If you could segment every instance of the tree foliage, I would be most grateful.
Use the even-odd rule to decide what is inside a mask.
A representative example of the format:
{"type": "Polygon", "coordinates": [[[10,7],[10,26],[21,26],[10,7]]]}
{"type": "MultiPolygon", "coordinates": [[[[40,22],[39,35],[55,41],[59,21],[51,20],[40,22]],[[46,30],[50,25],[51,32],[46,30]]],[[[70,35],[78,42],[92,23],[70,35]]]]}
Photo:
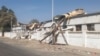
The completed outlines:
{"type": "Polygon", "coordinates": [[[0,10],[0,26],[5,26],[6,24],[10,24],[11,20],[13,24],[16,24],[17,20],[15,15],[14,14],[13,10],[6,8],[8,7],[2,6],[0,10]]]}
{"type": "Polygon", "coordinates": [[[8,9],[6,6],[2,6],[0,10],[0,27],[2,30],[3,31],[4,31],[9,28],[10,30],[11,28],[11,21],[13,26],[14,25],[18,22],[17,21],[14,11],[12,9],[8,9]]]}

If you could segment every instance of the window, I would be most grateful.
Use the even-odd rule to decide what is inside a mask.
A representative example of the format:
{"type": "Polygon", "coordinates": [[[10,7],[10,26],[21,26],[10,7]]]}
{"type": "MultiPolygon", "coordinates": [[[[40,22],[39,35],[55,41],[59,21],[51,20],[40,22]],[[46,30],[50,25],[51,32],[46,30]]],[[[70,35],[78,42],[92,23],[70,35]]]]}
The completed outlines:
{"type": "Polygon", "coordinates": [[[76,25],[76,31],[81,31],[82,30],[82,26],[80,25],[76,25]]]}
{"type": "Polygon", "coordinates": [[[94,28],[94,24],[88,24],[87,26],[87,30],[90,31],[94,31],[95,29],[94,28]]]}

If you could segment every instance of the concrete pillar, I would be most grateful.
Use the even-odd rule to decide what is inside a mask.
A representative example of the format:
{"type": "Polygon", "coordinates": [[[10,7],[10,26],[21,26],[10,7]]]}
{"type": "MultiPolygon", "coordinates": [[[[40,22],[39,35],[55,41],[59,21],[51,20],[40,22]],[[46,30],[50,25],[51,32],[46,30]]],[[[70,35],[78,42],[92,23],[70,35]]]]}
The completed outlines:
{"type": "Polygon", "coordinates": [[[83,43],[85,48],[86,46],[87,48],[87,35],[86,31],[84,31],[82,32],[83,36],[83,42],[85,43],[83,43]]]}

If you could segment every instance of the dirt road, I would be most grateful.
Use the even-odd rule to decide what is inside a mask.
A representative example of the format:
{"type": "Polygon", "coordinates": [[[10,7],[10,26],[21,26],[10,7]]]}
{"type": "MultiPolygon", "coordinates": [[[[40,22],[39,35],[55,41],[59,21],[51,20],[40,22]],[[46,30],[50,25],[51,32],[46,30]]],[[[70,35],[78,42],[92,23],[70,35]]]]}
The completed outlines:
{"type": "Polygon", "coordinates": [[[30,40],[32,41],[27,40],[23,39],[25,40],[20,40],[12,39],[4,38],[0,37],[0,56],[100,56],[100,54],[92,54],[89,52],[84,51],[75,49],[68,48],[67,46],[59,45],[52,45],[44,44],[46,43],[40,44],[38,41],[34,40],[30,40]]]}
{"type": "MultiPolygon", "coordinates": [[[[34,53],[30,53],[27,51],[21,48],[16,47],[8,45],[9,44],[5,44],[0,42],[0,56],[39,56],[34,53]]],[[[34,52],[35,52],[35,51],[34,50],[34,52]]]]}
{"type": "Polygon", "coordinates": [[[68,53],[60,53],[62,52],[57,53],[55,52],[56,53],[50,52],[44,52],[46,53],[42,52],[33,50],[34,51],[30,50],[33,52],[29,52],[29,51],[22,48],[11,46],[7,44],[1,43],[0,44],[0,56],[64,56],[68,55],[69,56],[74,56],[72,55],[77,56],[76,54],[68,53]]]}

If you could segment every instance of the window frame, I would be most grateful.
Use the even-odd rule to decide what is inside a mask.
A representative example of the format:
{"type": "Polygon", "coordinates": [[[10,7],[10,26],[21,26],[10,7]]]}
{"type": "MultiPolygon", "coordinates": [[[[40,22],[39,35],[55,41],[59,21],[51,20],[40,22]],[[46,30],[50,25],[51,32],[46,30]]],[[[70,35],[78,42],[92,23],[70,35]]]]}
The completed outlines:
{"type": "Polygon", "coordinates": [[[82,25],[76,25],[75,28],[76,26],[76,31],[82,31],[82,25]]]}
{"type": "Polygon", "coordinates": [[[87,24],[87,30],[90,31],[95,31],[95,25],[93,24],[87,24]]]}

